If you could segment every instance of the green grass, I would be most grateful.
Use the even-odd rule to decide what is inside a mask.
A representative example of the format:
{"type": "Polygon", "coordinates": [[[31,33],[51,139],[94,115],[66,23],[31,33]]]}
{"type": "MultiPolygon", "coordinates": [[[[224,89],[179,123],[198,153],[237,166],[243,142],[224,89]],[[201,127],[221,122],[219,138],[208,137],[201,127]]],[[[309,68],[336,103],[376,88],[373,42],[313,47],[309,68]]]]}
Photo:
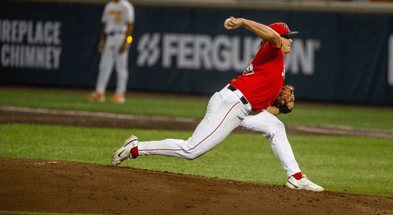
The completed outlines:
{"type": "MultiPolygon", "coordinates": [[[[126,114],[149,115],[169,116],[195,118],[202,119],[206,111],[207,101],[202,101],[180,100],[136,97],[128,98],[126,104],[115,105],[108,102],[100,103],[92,103],[84,101],[85,94],[65,92],[60,90],[54,92],[42,90],[0,89],[0,105],[5,105],[27,107],[70,110],[77,110],[101,112],[108,112],[126,114]]],[[[294,110],[291,114],[277,116],[286,124],[315,125],[322,125],[327,124],[339,126],[350,126],[360,128],[383,129],[393,130],[393,111],[384,111],[331,107],[301,106],[296,106],[294,110]]]]}
{"type": "MultiPolygon", "coordinates": [[[[307,174],[310,179],[323,186],[326,190],[393,197],[393,188],[391,184],[393,160],[390,158],[393,153],[393,141],[386,139],[355,137],[301,136],[290,136],[289,138],[296,157],[303,173],[307,174]]],[[[25,158],[38,158],[50,160],[64,160],[103,164],[108,165],[113,151],[117,149],[132,132],[142,141],[170,138],[187,139],[192,132],[180,132],[149,130],[138,130],[50,126],[3,124],[0,128],[0,156],[4,157],[25,158]]],[[[178,158],[159,156],[138,157],[138,159],[126,162],[122,165],[138,168],[219,178],[279,185],[285,184],[286,180],[285,172],[272,151],[267,140],[261,136],[248,134],[230,134],[220,145],[199,158],[191,161],[178,158]]]]}
{"type": "Polygon", "coordinates": [[[350,108],[328,107],[302,106],[297,106],[291,114],[282,115],[282,114],[277,117],[285,123],[297,124],[314,125],[325,125],[348,126],[360,128],[378,129],[385,130],[393,130],[393,111],[382,110],[358,109],[350,108]]]}
{"type": "MultiPolygon", "coordinates": [[[[191,118],[203,118],[206,110],[207,102],[181,100],[181,101],[170,99],[137,98],[127,98],[127,102],[123,104],[115,104],[108,102],[89,102],[85,101],[86,94],[65,92],[61,91],[26,90],[20,90],[16,89],[8,90],[0,89],[0,105],[4,105],[24,107],[70,110],[77,110],[99,112],[107,112],[123,114],[151,115],[184,117],[191,118]]],[[[109,100],[109,96],[107,96],[107,101],[109,100]]]]}

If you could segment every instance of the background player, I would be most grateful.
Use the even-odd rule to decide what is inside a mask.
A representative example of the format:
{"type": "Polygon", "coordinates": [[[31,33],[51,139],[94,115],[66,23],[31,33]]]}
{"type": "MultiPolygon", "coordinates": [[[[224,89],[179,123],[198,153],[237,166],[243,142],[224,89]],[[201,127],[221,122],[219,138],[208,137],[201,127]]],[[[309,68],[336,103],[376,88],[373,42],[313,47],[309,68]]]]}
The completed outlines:
{"type": "Polygon", "coordinates": [[[105,5],[102,17],[102,27],[100,39],[98,47],[98,51],[101,55],[99,66],[99,72],[95,91],[86,97],[86,100],[91,101],[105,101],[105,93],[114,65],[116,66],[117,77],[116,90],[115,94],[110,98],[110,102],[120,103],[124,103],[125,99],[124,95],[126,91],[129,73],[128,70],[128,61],[129,45],[132,41],[131,35],[133,31],[134,23],[134,8],[131,3],[126,0],[113,0],[105,5]]]}
{"type": "Polygon", "coordinates": [[[191,160],[199,157],[215,147],[227,137],[236,127],[241,126],[258,132],[267,138],[276,155],[279,159],[289,179],[287,186],[296,189],[303,189],[323,192],[323,188],[310,181],[301,171],[295,159],[290,145],[287,139],[284,124],[274,115],[286,112],[292,108],[293,104],[287,104],[286,108],[272,108],[271,106],[282,92],[285,76],[284,55],[290,53],[292,40],[291,36],[299,32],[291,32],[285,23],[275,23],[268,26],[245,19],[236,19],[232,17],[224,23],[226,28],[230,30],[243,26],[253,32],[265,41],[249,66],[242,75],[232,81],[220,91],[215,93],[209,101],[204,119],[200,122],[193,134],[188,140],[170,139],[156,141],[138,142],[137,137],[133,136],[127,139],[122,147],[112,155],[112,164],[117,166],[124,160],[134,158],[138,156],[159,155],[178,157],[191,160]],[[261,112],[254,116],[249,116],[251,110],[261,112]]]}

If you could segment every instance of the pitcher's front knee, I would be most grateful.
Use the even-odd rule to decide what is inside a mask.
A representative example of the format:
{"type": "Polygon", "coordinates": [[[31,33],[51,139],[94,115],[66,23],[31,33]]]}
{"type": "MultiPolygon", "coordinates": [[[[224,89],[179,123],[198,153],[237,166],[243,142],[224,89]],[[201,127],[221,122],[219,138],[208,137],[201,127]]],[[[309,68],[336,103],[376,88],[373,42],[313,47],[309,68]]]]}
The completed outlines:
{"type": "Polygon", "coordinates": [[[270,126],[270,136],[275,136],[286,135],[285,125],[280,121],[278,120],[274,122],[275,123],[270,126]]]}
{"type": "Polygon", "coordinates": [[[278,121],[275,122],[274,125],[276,129],[275,130],[281,131],[285,131],[285,126],[282,122],[278,120],[278,121]]]}

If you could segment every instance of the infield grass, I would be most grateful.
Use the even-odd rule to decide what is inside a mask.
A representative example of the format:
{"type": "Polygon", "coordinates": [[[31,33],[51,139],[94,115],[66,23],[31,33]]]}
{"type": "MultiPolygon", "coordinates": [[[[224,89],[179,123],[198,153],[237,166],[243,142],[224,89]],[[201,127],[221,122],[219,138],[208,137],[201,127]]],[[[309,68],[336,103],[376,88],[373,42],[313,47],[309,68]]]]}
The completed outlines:
{"type": "MultiPolygon", "coordinates": [[[[127,97],[127,102],[123,104],[113,104],[108,102],[100,103],[97,102],[93,103],[84,101],[85,94],[61,91],[60,90],[54,91],[26,89],[18,89],[0,89],[0,105],[40,108],[70,110],[77,110],[126,114],[167,116],[197,118],[202,119],[206,111],[207,101],[187,100],[179,100],[160,98],[134,97],[127,97]]],[[[282,114],[277,117],[286,124],[313,125],[320,125],[349,126],[358,128],[379,129],[384,129],[393,130],[393,109],[389,111],[362,109],[332,107],[304,106],[296,106],[292,113],[285,115],[282,114]]]]}
{"type": "MultiPolygon", "coordinates": [[[[391,156],[393,152],[393,140],[359,137],[299,136],[289,136],[294,153],[302,171],[313,181],[331,191],[387,196],[393,197],[393,188],[391,184],[393,160],[391,156]]],[[[18,158],[38,158],[48,160],[66,160],[109,165],[111,156],[114,150],[118,149],[130,134],[136,135],[140,141],[159,140],[169,138],[186,139],[193,133],[152,130],[139,130],[96,128],[87,128],[59,126],[49,126],[10,124],[1,124],[0,129],[0,156],[18,158]]],[[[267,140],[260,135],[244,134],[231,134],[218,146],[201,157],[191,161],[177,158],[158,156],[139,157],[135,160],[127,161],[120,165],[124,166],[185,174],[197,175],[242,181],[281,185],[286,183],[287,177],[279,161],[273,153],[267,140]]]]}

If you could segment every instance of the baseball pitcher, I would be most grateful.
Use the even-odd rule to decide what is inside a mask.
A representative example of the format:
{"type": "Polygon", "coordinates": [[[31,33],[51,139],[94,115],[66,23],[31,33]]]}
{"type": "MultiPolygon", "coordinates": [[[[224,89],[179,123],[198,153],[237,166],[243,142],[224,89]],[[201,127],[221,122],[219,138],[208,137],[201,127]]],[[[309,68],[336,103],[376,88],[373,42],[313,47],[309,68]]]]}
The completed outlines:
{"type": "Polygon", "coordinates": [[[302,189],[316,191],[324,191],[322,187],[309,180],[301,171],[295,158],[291,147],[286,135],[285,126],[275,115],[282,113],[289,113],[294,105],[294,88],[289,85],[284,86],[285,74],[284,55],[291,52],[292,36],[299,32],[290,31],[286,23],[273,23],[268,26],[249,20],[231,17],[225,21],[224,27],[230,30],[244,27],[253,32],[263,40],[260,49],[255,56],[250,65],[243,74],[233,80],[221,90],[213,95],[209,101],[205,117],[199,124],[190,138],[186,140],[172,139],[138,142],[138,138],[132,135],[112,156],[112,165],[118,166],[123,160],[136,158],[138,156],[163,155],[188,159],[195,159],[203,155],[223,141],[235,128],[241,126],[257,132],[267,138],[275,154],[282,164],[288,178],[287,187],[295,189],[302,189]],[[254,115],[248,115],[253,110],[260,113],[254,115]]]}

